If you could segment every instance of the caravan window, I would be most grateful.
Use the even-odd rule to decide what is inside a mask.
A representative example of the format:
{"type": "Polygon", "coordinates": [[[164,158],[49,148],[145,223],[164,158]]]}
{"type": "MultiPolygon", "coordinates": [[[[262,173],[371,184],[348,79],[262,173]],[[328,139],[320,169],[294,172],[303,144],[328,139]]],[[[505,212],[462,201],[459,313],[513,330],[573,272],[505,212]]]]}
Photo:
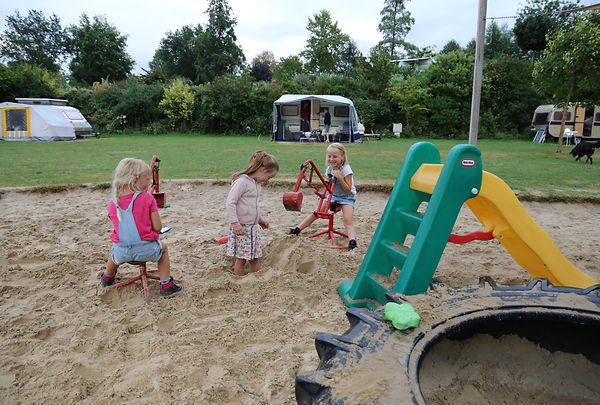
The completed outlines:
{"type": "Polygon", "coordinates": [[[600,121],[600,112],[598,113],[596,113],[595,120],[596,121],[600,121]]]}
{"type": "Polygon", "coordinates": [[[543,113],[536,113],[534,119],[533,125],[547,124],[548,120],[548,117],[549,113],[547,112],[543,113]]]}
{"type": "Polygon", "coordinates": [[[349,106],[335,106],[334,109],[334,116],[337,117],[348,117],[349,115],[349,106]]]}
{"type": "MultiPolygon", "coordinates": [[[[555,111],[553,116],[553,120],[556,121],[561,121],[563,117],[563,112],[561,111],[555,111]]],[[[568,111],[566,117],[566,121],[570,121],[571,119],[571,113],[572,112],[568,111]]]]}
{"type": "Polygon", "coordinates": [[[15,109],[6,109],[4,110],[6,122],[6,131],[27,131],[27,113],[26,109],[22,108],[15,109]]]}
{"type": "Polygon", "coordinates": [[[284,116],[298,116],[299,112],[299,106],[297,105],[282,105],[281,108],[281,115],[284,116]]]}
{"type": "Polygon", "coordinates": [[[63,112],[69,120],[84,120],[84,118],[80,113],[79,111],[75,110],[63,110],[63,112]]]}

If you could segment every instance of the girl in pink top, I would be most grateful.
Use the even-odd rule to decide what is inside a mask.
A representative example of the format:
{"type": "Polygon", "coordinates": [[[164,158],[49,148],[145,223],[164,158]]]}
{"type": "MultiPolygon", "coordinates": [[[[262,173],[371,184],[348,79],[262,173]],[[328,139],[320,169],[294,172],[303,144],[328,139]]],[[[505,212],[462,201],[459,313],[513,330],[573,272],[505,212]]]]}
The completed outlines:
{"type": "Polygon", "coordinates": [[[279,167],[278,163],[274,156],[262,151],[257,151],[252,155],[246,168],[232,176],[233,182],[226,203],[226,208],[231,224],[227,246],[227,256],[235,256],[234,275],[242,276],[246,275],[245,265],[249,261],[249,272],[256,272],[259,268],[259,260],[262,255],[262,249],[260,233],[260,228],[268,228],[270,224],[262,218],[260,213],[259,200],[262,183],[266,183],[277,174],[279,167]]]}
{"type": "Polygon", "coordinates": [[[166,243],[158,241],[158,233],[162,226],[155,198],[146,191],[151,183],[152,175],[150,167],[143,161],[133,158],[125,158],[120,162],[115,170],[112,186],[113,198],[107,205],[108,215],[113,224],[113,231],[110,237],[113,243],[105,271],[101,278],[101,286],[113,285],[118,267],[123,263],[133,261],[150,261],[157,262],[160,276],[160,296],[169,297],[182,290],[182,287],[174,283],[170,273],[170,262],[166,243]]]}

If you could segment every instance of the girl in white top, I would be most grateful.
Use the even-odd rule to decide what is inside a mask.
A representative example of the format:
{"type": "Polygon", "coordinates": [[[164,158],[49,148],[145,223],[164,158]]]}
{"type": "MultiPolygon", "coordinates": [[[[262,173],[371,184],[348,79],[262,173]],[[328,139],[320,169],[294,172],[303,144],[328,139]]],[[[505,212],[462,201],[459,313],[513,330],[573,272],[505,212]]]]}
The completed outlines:
{"type": "MultiPolygon", "coordinates": [[[[326,153],[326,162],[328,165],[326,172],[327,176],[332,179],[334,185],[331,206],[332,209],[337,206],[341,206],[344,224],[349,239],[348,250],[356,249],[356,235],[353,223],[353,216],[356,191],[353,176],[353,172],[348,162],[347,154],[343,145],[339,143],[333,143],[328,146],[326,153]]],[[[296,227],[291,229],[288,233],[298,235],[304,229],[314,222],[317,218],[313,212],[296,227]]]]}
{"type": "Polygon", "coordinates": [[[262,251],[260,228],[267,229],[270,223],[263,219],[260,212],[259,201],[262,183],[266,183],[277,174],[279,167],[278,163],[274,156],[262,151],[257,151],[252,155],[246,168],[232,176],[233,182],[226,203],[226,208],[231,224],[227,246],[227,256],[236,257],[234,268],[234,274],[238,276],[246,276],[245,265],[249,261],[249,272],[258,272],[262,251]]]}

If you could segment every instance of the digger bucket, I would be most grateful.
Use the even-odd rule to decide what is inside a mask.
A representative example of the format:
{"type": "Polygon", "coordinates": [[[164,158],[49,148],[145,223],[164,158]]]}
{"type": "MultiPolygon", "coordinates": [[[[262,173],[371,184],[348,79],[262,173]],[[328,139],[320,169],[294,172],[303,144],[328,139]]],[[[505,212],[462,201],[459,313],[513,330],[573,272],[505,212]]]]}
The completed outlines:
{"type": "Polygon", "coordinates": [[[166,204],[166,194],[163,192],[160,192],[156,193],[152,193],[152,194],[156,201],[158,209],[159,208],[164,208],[166,204]]]}
{"type": "Polygon", "coordinates": [[[302,200],[303,198],[303,194],[299,192],[285,192],[283,196],[283,203],[286,210],[291,211],[301,211],[302,200]]]}

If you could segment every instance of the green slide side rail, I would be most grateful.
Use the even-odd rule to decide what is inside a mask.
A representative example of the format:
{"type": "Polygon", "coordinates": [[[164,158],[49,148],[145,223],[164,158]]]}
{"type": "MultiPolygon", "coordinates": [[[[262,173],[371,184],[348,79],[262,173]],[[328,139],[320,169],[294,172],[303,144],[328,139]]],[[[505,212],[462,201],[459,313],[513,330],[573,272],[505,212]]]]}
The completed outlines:
{"type": "Polygon", "coordinates": [[[391,276],[394,267],[400,271],[393,290],[408,295],[420,294],[427,290],[445,247],[461,207],[467,199],[475,197],[480,190],[482,178],[481,152],[473,145],[457,145],[450,150],[432,194],[415,190],[410,187],[411,180],[422,164],[441,164],[439,150],[430,142],[420,142],[411,146],[409,150],[366,254],[355,278],[343,281],[338,287],[339,294],[348,307],[364,307],[375,309],[387,302],[385,295],[388,290],[382,283],[391,276]],[[429,202],[426,211],[422,214],[417,211],[421,202],[429,202]],[[406,235],[414,235],[411,247],[405,245],[406,235]]]}

